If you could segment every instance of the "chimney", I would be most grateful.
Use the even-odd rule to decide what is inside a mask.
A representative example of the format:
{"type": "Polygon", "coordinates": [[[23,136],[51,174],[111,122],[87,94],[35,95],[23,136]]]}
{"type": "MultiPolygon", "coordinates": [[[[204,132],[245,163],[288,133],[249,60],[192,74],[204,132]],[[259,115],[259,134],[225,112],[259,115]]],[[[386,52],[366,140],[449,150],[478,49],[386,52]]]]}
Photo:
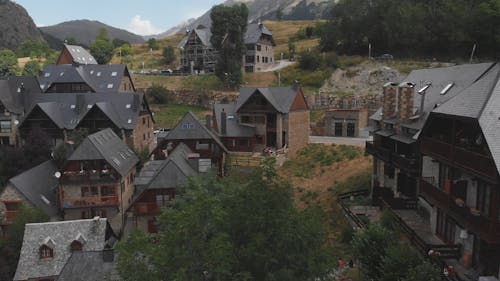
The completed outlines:
{"type": "Polygon", "coordinates": [[[398,85],[395,83],[389,82],[391,83],[386,83],[383,87],[382,108],[383,119],[385,120],[388,119],[393,118],[396,112],[397,98],[398,85]]]}
{"type": "Polygon", "coordinates": [[[263,29],[263,25],[260,19],[259,19],[258,23],[259,29],[263,30],[261,29],[263,29]]]}
{"type": "Polygon", "coordinates": [[[221,126],[220,131],[221,135],[226,135],[227,131],[227,115],[225,111],[224,112],[224,108],[221,113],[221,126]]]}
{"type": "Polygon", "coordinates": [[[104,262],[114,262],[114,250],[112,249],[104,249],[102,253],[103,261],[104,262]]]}
{"type": "Polygon", "coordinates": [[[424,110],[425,100],[426,90],[432,85],[429,83],[422,88],[418,91],[418,93],[421,97],[420,103],[419,114],[421,116],[423,116],[424,110]]]}
{"type": "Polygon", "coordinates": [[[397,105],[398,113],[398,121],[403,121],[407,120],[414,115],[414,100],[415,84],[408,82],[404,82],[399,85],[398,94],[398,100],[397,105]]]}
{"type": "Polygon", "coordinates": [[[208,115],[208,113],[205,117],[205,126],[208,128],[206,129],[211,129],[211,115],[208,115]]]}

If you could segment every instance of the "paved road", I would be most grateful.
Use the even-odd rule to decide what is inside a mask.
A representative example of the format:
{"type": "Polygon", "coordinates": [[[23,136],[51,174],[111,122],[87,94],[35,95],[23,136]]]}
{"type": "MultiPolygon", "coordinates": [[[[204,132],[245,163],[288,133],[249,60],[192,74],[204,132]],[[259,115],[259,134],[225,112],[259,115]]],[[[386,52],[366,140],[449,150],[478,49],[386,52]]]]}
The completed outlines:
{"type": "Polygon", "coordinates": [[[342,144],[346,145],[363,146],[364,148],[367,138],[358,138],[340,137],[318,136],[310,136],[309,139],[309,143],[313,143],[334,144],[342,144]]]}
{"type": "Polygon", "coordinates": [[[269,72],[276,71],[291,65],[296,63],[295,61],[291,61],[287,60],[283,59],[285,60],[280,60],[278,64],[270,68],[263,70],[263,72],[269,72]]]}

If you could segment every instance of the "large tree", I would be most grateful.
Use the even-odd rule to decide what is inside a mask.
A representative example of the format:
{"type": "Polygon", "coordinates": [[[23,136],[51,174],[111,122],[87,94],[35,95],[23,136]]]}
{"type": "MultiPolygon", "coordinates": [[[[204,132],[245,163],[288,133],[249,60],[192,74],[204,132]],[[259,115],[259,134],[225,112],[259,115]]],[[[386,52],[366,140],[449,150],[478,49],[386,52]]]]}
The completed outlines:
{"type": "Polygon", "coordinates": [[[149,280],[282,280],[312,280],[318,277],[323,277],[332,265],[330,251],[325,247],[326,233],[323,223],[323,213],[317,209],[298,210],[295,206],[290,186],[276,179],[274,170],[269,165],[251,178],[249,183],[241,185],[238,180],[233,179],[201,178],[193,180],[183,188],[184,192],[176,197],[173,207],[164,209],[159,221],[160,233],[154,236],[156,244],[152,244],[150,237],[142,233],[136,233],[118,246],[119,255],[118,268],[123,280],[144,280],[144,275],[149,280]]]}
{"type": "Polygon", "coordinates": [[[18,68],[18,65],[17,58],[14,52],[10,50],[0,50],[0,76],[16,75],[15,74],[18,68]]]}
{"type": "Polygon", "coordinates": [[[244,42],[244,37],[246,32],[248,17],[248,8],[244,3],[238,5],[228,6],[220,5],[213,7],[210,16],[212,21],[211,30],[212,36],[210,40],[213,46],[218,52],[218,57],[215,69],[215,73],[220,80],[224,82],[226,86],[233,88],[238,88],[242,81],[242,67],[243,59],[246,49],[244,42]]]}
{"type": "Polygon", "coordinates": [[[112,58],[114,49],[113,43],[109,40],[107,31],[105,28],[101,28],[97,36],[95,41],[90,48],[90,52],[94,57],[99,64],[105,64],[109,62],[112,58]]]}

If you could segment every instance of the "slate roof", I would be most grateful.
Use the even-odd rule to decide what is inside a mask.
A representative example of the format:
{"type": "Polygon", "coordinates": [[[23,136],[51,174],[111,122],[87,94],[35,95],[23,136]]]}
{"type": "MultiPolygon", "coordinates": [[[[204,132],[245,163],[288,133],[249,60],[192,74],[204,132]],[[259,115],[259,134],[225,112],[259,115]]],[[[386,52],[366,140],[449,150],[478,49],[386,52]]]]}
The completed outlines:
{"type": "Polygon", "coordinates": [[[106,65],[91,64],[78,66],[68,65],[48,65],[43,69],[39,79],[42,90],[47,91],[53,84],[70,83],[84,83],[90,87],[93,92],[118,92],[121,82],[124,77],[129,75],[126,65],[118,64],[108,64],[106,65]]]}
{"type": "Polygon", "coordinates": [[[0,79],[0,101],[5,107],[8,111],[14,113],[18,114],[22,114],[23,112],[27,97],[29,95],[37,93],[41,93],[40,87],[38,82],[34,76],[11,76],[0,79]]]}
{"type": "Polygon", "coordinates": [[[56,190],[58,186],[58,180],[54,175],[58,170],[56,165],[51,159],[14,177],[9,180],[9,183],[25,197],[30,203],[44,211],[48,216],[52,217],[58,215],[58,210],[56,204],[57,201],[56,190]]]}
{"type": "Polygon", "coordinates": [[[104,160],[115,170],[122,176],[126,176],[133,167],[140,161],[132,150],[110,129],[106,129],[87,136],[71,155],[68,159],[69,161],[92,160],[104,160]]]}
{"type": "Polygon", "coordinates": [[[211,139],[215,141],[225,152],[228,152],[227,148],[224,145],[216,135],[209,129],[204,126],[196,117],[193,112],[189,111],[184,116],[179,122],[168,134],[164,139],[165,141],[174,140],[202,140],[211,139]]]}
{"type": "Polygon", "coordinates": [[[212,34],[209,28],[197,28],[193,29],[182,39],[178,45],[178,48],[183,48],[187,42],[188,41],[188,37],[192,35],[192,33],[196,33],[196,36],[199,38],[203,45],[209,48],[212,48],[212,45],[210,41],[212,34]]]}
{"type": "Polygon", "coordinates": [[[237,116],[235,112],[236,106],[235,102],[230,104],[214,104],[214,112],[215,116],[214,117],[217,123],[218,133],[221,137],[251,137],[256,136],[255,127],[248,125],[240,124],[237,116]],[[224,135],[221,134],[221,113],[223,109],[226,114],[227,118],[226,119],[226,134],[224,135]]]}
{"type": "MultiPolygon", "coordinates": [[[[256,23],[252,23],[247,25],[247,30],[244,38],[245,44],[254,44],[258,43],[262,35],[267,35],[272,37],[272,33],[270,32],[268,28],[263,25],[256,23]]],[[[272,42],[274,47],[274,39],[272,42]]]]}
{"type": "Polygon", "coordinates": [[[291,87],[278,87],[256,88],[247,87],[241,88],[236,104],[235,112],[238,112],[241,107],[245,104],[252,95],[259,93],[263,95],[266,99],[278,112],[283,113],[288,113],[293,103],[297,96],[299,87],[293,86],[291,87]]]}
{"type": "Polygon", "coordinates": [[[87,281],[120,280],[118,272],[116,268],[116,256],[114,261],[105,261],[103,257],[103,251],[84,251],[80,252],[74,252],[69,259],[56,280],[61,281],[87,281]]]}
{"type": "MultiPolygon", "coordinates": [[[[32,95],[28,112],[26,115],[28,118],[32,110],[38,107],[61,129],[75,129],[79,124],[92,109],[97,108],[103,112],[118,128],[131,130],[135,128],[142,110],[148,110],[146,102],[142,93],[47,93],[38,95],[32,95]]],[[[21,126],[26,119],[24,119],[19,126],[21,126]]]]}
{"type": "Polygon", "coordinates": [[[108,240],[112,234],[107,219],[103,218],[94,219],[26,224],[20,257],[15,275],[14,280],[26,280],[32,278],[50,277],[59,275],[64,266],[71,256],[70,245],[73,241],[77,240],[83,244],[83,251],[102,251],[107,245],[108,240]],[[39,249],[42,245],[46,245],[52,248],[54,255],[52,259],[40,260],[39,249]]]}
{"type": "Polygon", "coordinates": [[[76,45],[72,45],[64,44],[64,46],[68,51],[72,57],[73,61],[73,63],[83,65],[93,64],[97,64],[97,62],[95,59],[87,50],[80,46],[76,45]]]}

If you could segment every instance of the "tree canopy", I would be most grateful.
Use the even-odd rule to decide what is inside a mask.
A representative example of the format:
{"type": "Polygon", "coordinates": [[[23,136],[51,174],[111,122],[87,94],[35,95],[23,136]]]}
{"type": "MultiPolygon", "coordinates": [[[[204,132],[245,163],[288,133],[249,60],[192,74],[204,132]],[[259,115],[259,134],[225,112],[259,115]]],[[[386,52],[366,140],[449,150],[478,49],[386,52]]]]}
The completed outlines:
{"type": "Polygon", "coordinates": [[[295,207],[290,186],[277,179],[269,166],[252,177],[249,183],[241,184],[235,179],[219,179],[215,177],[193,179],[183,189],[183,193],[176,197],[173,207],[164,209],[159,219],[159,233],[154,236],[155,245],[149,235],[138,232],[119,244],[118,249],[119,254],[118,269],[123,280],[278,280],[309,280],[324,276],[332,263],[330,252],[325,246],[326,234],[323,223],[323,215],[321,210],[314,208],[299,210],[295,207]]]}
{"type": "Polygon", "coordinates": [[[210,16],[212,21],[211,30],[212,36],[210,40],[212,44],[218,53],[217,64],[216,62],[215,73],[220,80],[227,86],[233,88],[238,88],[242,81],[242,59],[246,51],[244,40],[247,27],[248,15],[248,7],[244,4],[230,6],[220,5],[213,7],[210,16]]]}
{"type": "Polygon", "coordinates": [[[369,1],[360,0],[340,0],[332,7],[332,18],[326,28],[322,30],[320,45],[323,51],[333,50],[345,54],[368,54],[368,44],[372,44],[374,54],[390,53],[403,56],[456,56],[468,58],[474,44],[477,44],[476,56],[488,57],[499,55],[498,45],[500,44],[500,1],[494,0],[376,0],[369,1]]]}
{"type": "Polygon", "coordinates": [[[10,50],[0,50],[0,76],[2,76],[15,75],[18,68],[18,65],[17,58],[14,52],[10,50]]]}
{"type": "Polygon", "coordinates": [[[99,64],[105,64],[109,62],[112,58],[114,49],[113,43],[109,40],[107,31],[105,28],[101,28],[97,36],[95,41],[90,48],[90,52],[94,57],[99,64]]]}

